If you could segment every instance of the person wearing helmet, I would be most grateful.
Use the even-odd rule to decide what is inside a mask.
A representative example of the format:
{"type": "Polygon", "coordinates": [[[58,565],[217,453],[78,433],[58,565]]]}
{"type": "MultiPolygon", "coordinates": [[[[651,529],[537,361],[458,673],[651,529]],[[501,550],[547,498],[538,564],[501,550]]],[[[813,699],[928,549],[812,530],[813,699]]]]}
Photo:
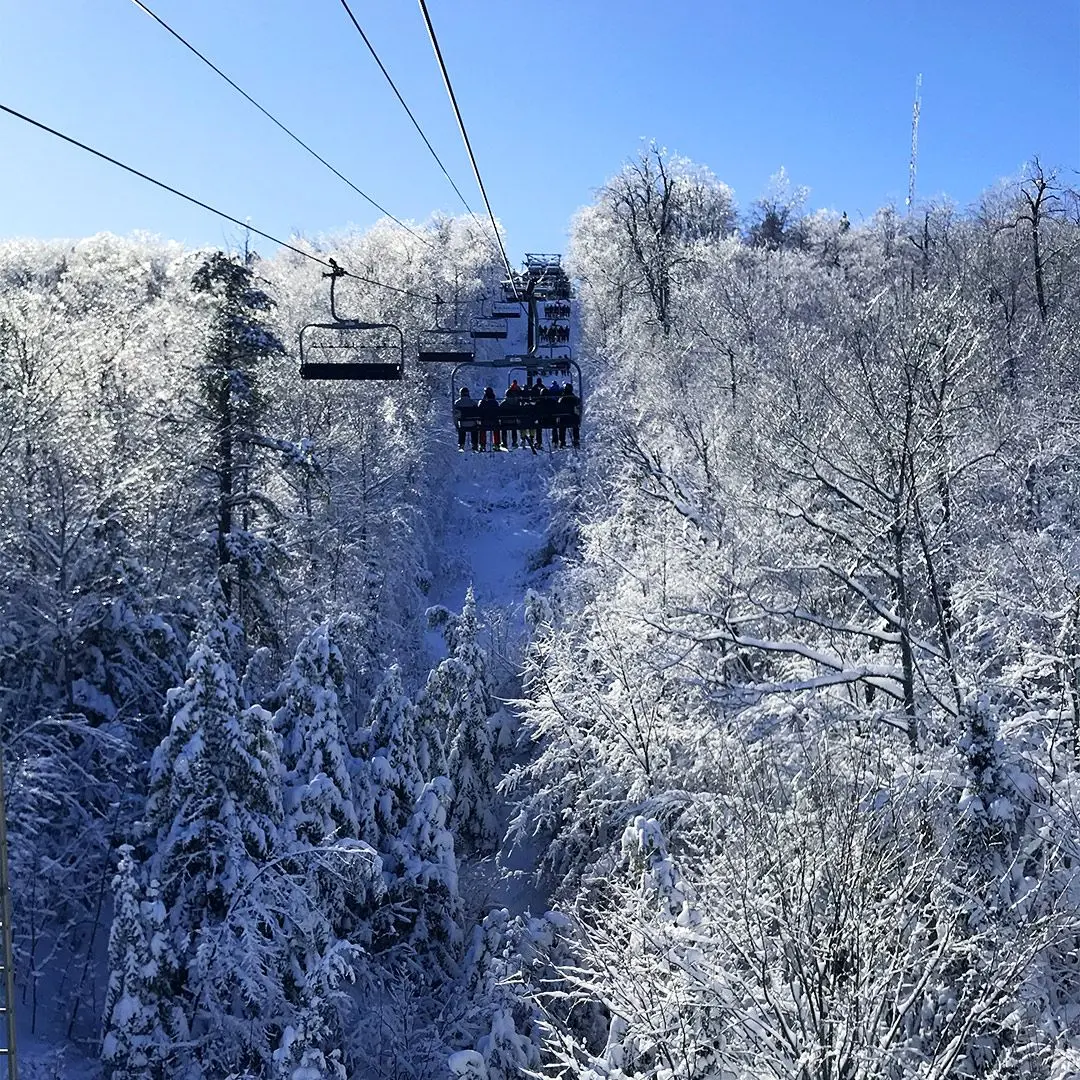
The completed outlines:
{"type": "Polygon", "coordinates": [[[471,439],[471,446],[474,451],[479,449],[478,440],[480,421],[476,402],[471,397],[467,387],[462,387],[458,397],[453,404],[454,420],[458,435],[458,451],[464,451],[467,431],[471,439]]]}

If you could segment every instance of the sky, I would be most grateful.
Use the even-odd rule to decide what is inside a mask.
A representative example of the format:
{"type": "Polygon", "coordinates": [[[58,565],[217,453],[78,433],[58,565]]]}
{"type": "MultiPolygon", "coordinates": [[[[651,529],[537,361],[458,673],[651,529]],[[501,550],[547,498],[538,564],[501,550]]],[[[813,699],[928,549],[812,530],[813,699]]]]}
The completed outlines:
{"type": "MultiPolygon", "coordinates": [[[[1043,5],[1021,12],[1013,0],[802,0],[549,0],[428,0],[428,6],[495,214],[515,264],[528,252],[564,252],[571,218],[647,139],[713,170],[747,211],[781,166],[794,184],[810,188],[809,207],[843,210],[856,222],[890,203],[902,208],[907,195],[914,80],[923,75],[916,198],[949,197],[963,207],[1036,155],[1074,187],[1080,180],[1080,4],[1043,5]]],[[[279,238],[370,226],[381,214],[284,134],[130,0],[0,0],[0,101],[279,238]]],[[[338,0],[145,0],[147,5],[345,176],[398,218],[423,222],[434,212],[463,213],[464,208],[407,117],[338,0]]],[[[0,237],[68,237],[142,231],[194,245],[238,245],[242,230],[0,112],[0,237]]],[[[484,212],[417,3],[406,0],[348,0],[350,6],[471,208],[484,212]]]]}

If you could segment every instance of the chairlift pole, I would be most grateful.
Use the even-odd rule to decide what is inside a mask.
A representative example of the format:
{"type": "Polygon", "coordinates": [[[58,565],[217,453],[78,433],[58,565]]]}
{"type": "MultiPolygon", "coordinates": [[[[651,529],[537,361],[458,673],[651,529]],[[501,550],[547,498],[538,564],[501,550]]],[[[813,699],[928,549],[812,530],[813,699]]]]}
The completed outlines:
{"type": "Polygon", "coordinates": [[[328,260],[331,266],[331,271],[322,275],[330,278],[330,307],[332,320],[335,322],[342,322],[350,320],[343,320],[337,315],[335,305],[335,287],[337,279],[345,275],[346,271],[342,268],[331,258],[328,260]]]}
{"type": "Polygon", "coordinates": [[[538,344],[538,323],[539,319],[537,301],[535,295],[535,280],[530,280],[525,290],[525,297],[528,307],[528,328],[527,349],[528,355],[535,355],[538,344]]]}

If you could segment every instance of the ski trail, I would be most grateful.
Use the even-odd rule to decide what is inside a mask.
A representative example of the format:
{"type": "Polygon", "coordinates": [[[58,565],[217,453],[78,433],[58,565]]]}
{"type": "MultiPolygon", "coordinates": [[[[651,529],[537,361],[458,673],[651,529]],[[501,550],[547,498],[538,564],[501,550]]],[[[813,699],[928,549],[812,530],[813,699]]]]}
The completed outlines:
{"type": "Polygon", "coordinates": [[[455,546],[451,579],[445,582],[447,606],[459,608],[469,584],[473,585],[479,609],[520,610],[533,560],[542,545],[551,515],[546,491],[555,466],[548,454],[534,455],[522,449],[518,451],[457,454],[453,470],[453,518],[447,530],[449,542],[455,546]]]}
{"type": "MultiPolygon", "coordinates": [[[[525,635],[523,614],[525,591],[545,572],[537,565],[550,523],[549,483],[561,464],[561,455],[517,451],[456,454],[451,468],[452,510],[446,525],[446,559],[435,584],[441,602],[452,610],[460,610],[470,583],[474,590],[479,614],[484,624],[499,694],[508,698],[520,694],[519,672],[525,635]]],[[[538,914],[548,909],[547,898],[534,881],[536,850],[520,846],[485,859],[465,861],[460,870],[461,891],[472,918],[478,918],[493,907],[507,907],[512,915],[528,911],[538,914]]],[[[508,821],[510,806],[502,814],[504,828],[508,821]]],[[[442,654],[441,639],[436,646],[442,654]]]]}

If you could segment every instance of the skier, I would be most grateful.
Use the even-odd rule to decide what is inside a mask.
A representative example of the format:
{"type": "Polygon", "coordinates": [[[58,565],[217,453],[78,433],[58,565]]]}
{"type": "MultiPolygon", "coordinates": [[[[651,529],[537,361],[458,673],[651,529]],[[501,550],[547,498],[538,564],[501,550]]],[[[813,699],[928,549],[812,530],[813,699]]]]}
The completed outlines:
{"type": "Polygon", "coordinates": [[[566,447],[566,434],[568,427],[571,432],[573,448],[579,448],[580,412],[580,397],[574,393],[572,383],[566,382],[557,403],[556,413],[558,425],[558,444],[561,449],[566,447]]]}
{"type": "Polygon", "coordinates": [[[476,451],[480,448],[478,444],[479,413],[476,402],[472,399],[467,387],[462,387],[458,399],[454,401],[453,406],[454,419],[458,434],[458,445],[459,451],[464,451],[467,430],[470,434],[472,450],[476,451]]]}
{"type": "Polygon", "coordinates": [[[499,403],[492,386],[487,386],[478,405],[481,431],[481,449],[486,451],[488,432],[492,437],[492,449],[498,451],[502,449],[500,435],[499,403]]]}
{"type": "Polygon", "coordinates": [[[556,412],[558,405],[557,395],[541,383],[541,390],[536,404],[535,443],[536,449],[543,449],[543,431],[547,428],[551,433],[551,447],[555,447],[556,412]]]}
{"type": "Polygon", "coordinates": [[[523,412],[522,407],[522,389],[515,378],[508,387],[504,398],[500,405],[500,419],[502,427],[502,447],[510,449],[510,438],[514,449],[518,448],[518,431],[523,412]]]}

